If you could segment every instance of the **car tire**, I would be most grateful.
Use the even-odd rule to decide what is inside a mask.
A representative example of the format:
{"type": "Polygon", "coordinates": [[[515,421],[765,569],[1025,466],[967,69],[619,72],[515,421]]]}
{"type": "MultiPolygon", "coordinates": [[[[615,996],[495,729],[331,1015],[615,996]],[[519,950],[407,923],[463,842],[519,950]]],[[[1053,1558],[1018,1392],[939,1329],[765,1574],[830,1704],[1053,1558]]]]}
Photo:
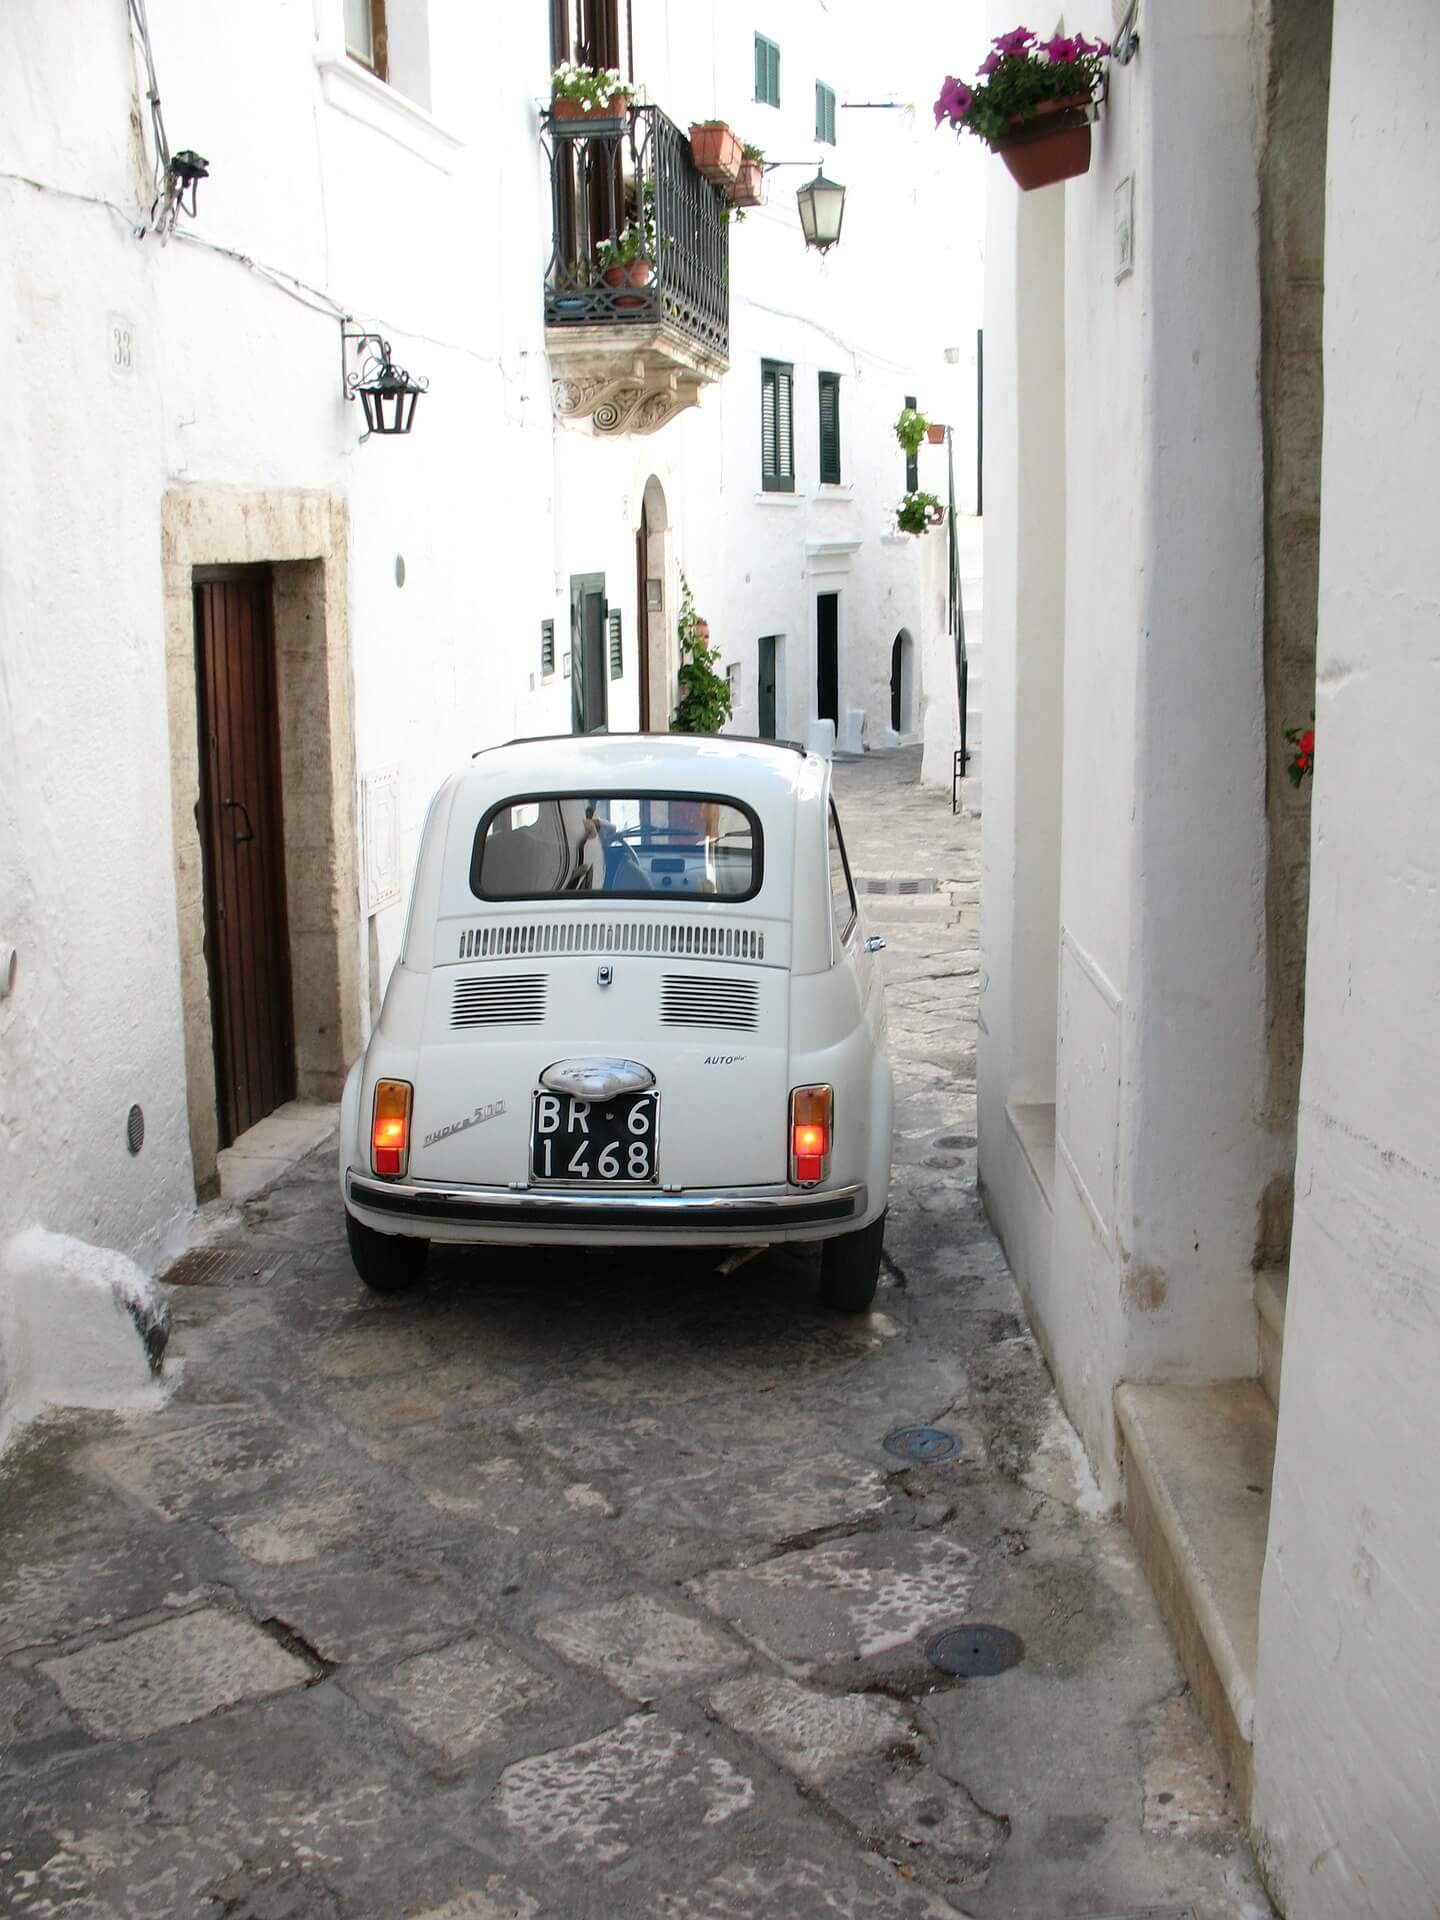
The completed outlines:
{"type": "Polygon", "coordinates": [[[404,1292],[419,1279],[428,1258],[430,1242],[426,1239],[381,1233],[359,1222],[346,1210],[346,1227],[350,1254],[357,1273],[366,1286],[378,1294],[386,1295],[404,1292]]]}
{"type": "Polygon", "coordinates": [[[872,1304],[877,1288],[887,1214],[882,1213],[873,1223],[854,1232],[826,1240],[822,1243],[820,1293],[823,1305],[835,1312],[859,1313],[867,1310],[872,1304]]]}

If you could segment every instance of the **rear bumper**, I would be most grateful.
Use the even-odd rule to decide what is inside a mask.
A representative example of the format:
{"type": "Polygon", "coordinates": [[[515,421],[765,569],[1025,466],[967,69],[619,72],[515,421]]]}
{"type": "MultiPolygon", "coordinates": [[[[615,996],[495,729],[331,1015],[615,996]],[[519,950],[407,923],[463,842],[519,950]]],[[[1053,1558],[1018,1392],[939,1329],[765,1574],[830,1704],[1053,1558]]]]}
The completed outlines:
{"type": "Polygon", "coordinates": [[[386,1232],[421,1231],[457,1241],[582,1235],[623,1241],[655,1239],[726,1244],[767,1239],[820,1237],[864,1223],[869,1193],[864,1181],[808,1192],[785,1188],[732,1192],[550,1192],[377,1179],[348,1169],[343,1184],[349,1209],[386,1232]]]}

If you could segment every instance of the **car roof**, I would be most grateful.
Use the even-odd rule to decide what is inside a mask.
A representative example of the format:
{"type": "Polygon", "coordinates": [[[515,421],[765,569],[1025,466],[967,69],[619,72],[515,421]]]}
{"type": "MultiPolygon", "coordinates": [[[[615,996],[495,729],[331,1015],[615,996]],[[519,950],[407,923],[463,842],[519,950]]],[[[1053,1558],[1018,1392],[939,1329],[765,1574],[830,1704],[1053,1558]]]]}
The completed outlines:
{"type": "Polygon", "coordinates": [[[590,734],[522,738],[478,752],[459,776],[463,782],[479,776],[488,790],[499,784],[514,792],[612,789],[728,791],[747,798],[792,796],[813,757],[795,744],[735,736],[662,733],[590,734]]]}

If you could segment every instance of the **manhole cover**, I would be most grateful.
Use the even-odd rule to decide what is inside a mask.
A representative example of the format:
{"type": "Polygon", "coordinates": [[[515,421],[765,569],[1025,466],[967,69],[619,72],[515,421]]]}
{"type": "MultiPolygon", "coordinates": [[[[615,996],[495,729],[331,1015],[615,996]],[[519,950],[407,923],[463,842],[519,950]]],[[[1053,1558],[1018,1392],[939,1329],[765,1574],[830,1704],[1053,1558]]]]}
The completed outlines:
{"type": "Polygon", "coordinates": [[[886,1436],[883,1442],[885,1450],[895,1456],[916,1462],[933,1463],[946,1459],[960,1451],[960,1440],[953,1434],[937,1427],[917,1426],[898,1429],[886,1436]]]}
{"type": "Polygon", "coordinates": [[[987,1624],[969,1623],[941,1630],[928,1641],[925,1649],[927,1661],[945,1674],[965,1677],[991,1676],[1004,1671],[1018,1662],[1023,1653],[1023,1644],[1017,1635],[1002,1627],[987,1624]]]}
{"type": "Polygon", "coordinates": [[[199,1248],[185,1253],[159,1277],[168,1286],[210,1286],[231,1283],[244,1284],[271,1279],[283,1261],[284,1255],[223,1248],[199,1248]]]}
{"type": "Polygon", "coordinates": [[[972,1134],[955,1133],[936,1136],[930,1143],[932,1148],[944,1151],[959,1151],[973,1148],[976,1144],[976,1136],[972,1134]]]}

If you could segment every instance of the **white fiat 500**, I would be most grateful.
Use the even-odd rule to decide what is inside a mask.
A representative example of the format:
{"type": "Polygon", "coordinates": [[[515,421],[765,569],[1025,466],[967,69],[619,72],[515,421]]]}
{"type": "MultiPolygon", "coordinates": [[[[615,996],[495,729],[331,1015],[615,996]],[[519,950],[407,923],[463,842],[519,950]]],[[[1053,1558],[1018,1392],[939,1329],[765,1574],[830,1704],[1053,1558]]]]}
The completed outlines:
{"type": "Polygon", "coordinates": [[[734,1246],[820,1241],[822,1299],[837,1311],[863,1311],[876,1292],[891,1169],[892,1088],[875,939],[865,939],[833,797],[829,759],[786,746],[715,737],[594,735],[519,741],[480,754],[435,794],[422,836],[403,948],[367,1051],[348,1076],[342,1110],[339,1165],[351,1252],[361,1279],[379,1292],[398,1291],[420,1275],[431,1241],[467,1244],[734,1246]]]}

